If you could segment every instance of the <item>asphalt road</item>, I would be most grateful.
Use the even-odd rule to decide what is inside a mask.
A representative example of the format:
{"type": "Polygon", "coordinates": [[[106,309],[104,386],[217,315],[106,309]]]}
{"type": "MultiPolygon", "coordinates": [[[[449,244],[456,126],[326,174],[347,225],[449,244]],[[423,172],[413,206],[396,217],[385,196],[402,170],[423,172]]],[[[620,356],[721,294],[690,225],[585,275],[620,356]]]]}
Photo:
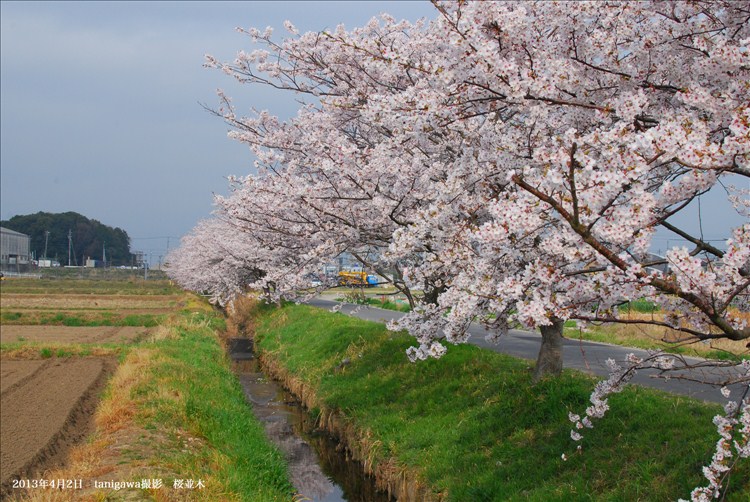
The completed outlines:
{"type": "MultiPolygon", "coordinates": [[[[730,374],[737,374],[733,368],[706,368],[687,372],[674,373],[673,378],[667,379],[654,377],[658,372],[654,370],[641,370],[632,378],[631,383],[711,402],[723,403],[727,401],[716,386],[675,378],[681,376],[713,382],[722,381],[730,374]]],[[[641,358],[648,355],[647,351],[601,343],[569,339],[563,341],[563,355],[565,368],[576,369],[590,374],[605,377],[609,375],[605,362],[609,357],[622,364],[628,354],[633,353],[641,358]]],[[[518,330],[512,330],[495,345],[484,340],[488,331],[475,323],[469,330],[470,336],[469,343],[493,351],[531,360],[531,365],[536,360],[542,337],[537,333],[518,330]]],[[[373,307],[342,304],[340,312],[366,320],[384,323],[402,317],[403,313],[373,307]]],[[[307,303],[316,307],[330,309],[340,303],[319,297],[307,303]]],[[[728,387],[732,392],[730,397],[737,399],[742,395],[745,385],[738,384],[728,387]]],[[[685,358],[689,363],[699,363],[704,360],[694,358],[685,358]]]]}

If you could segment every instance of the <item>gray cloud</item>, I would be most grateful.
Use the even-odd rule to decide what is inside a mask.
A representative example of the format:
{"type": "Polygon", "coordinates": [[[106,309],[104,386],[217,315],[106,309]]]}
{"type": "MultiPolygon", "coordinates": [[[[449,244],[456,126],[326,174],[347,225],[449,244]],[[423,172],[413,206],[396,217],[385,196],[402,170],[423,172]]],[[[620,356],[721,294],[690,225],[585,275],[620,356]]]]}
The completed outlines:
{"type": "Polygon", "coordinates": [[[156,255],[165,253],[168,235],[172,244],[212,210],[212,193],[225,193],[227,174],[249,174],[253,162],[247,147],[226,139],[227,128],[221,120],[206,113],[199,103],[216,104],[215,89],[224,88],[242,110],[255,106],[288,115],[297,107],[291,96],[239,85],[218,71],[202,68],[205,53],[231,61],[238,50],[251,48],[249,40],[235,31],[236,26],[272,26],[281,31],[284,19],[289,19],[302,30],[317,30],[343,23],[353,27],[384,11],[412,20],[435,14],[428,2],[5,2],[1,2],[1,154],[0,218],[40,211],[60,212],[72,210],[126,230],[134,239],[133,246],[156,255]]]}
{"type": "MultiPolygon", "coordinates": [[[[293,96],[265,89],[240,85],[219,71],[202,68],[204,54],[231,61],[238,50],[253,48],[247,38],[235,32],[235,27],[274,27],[281,36],[283,20],[289,19],[302,31],[332,28],[341,22],[350,27],[362,25],[373,16],[386,11],[398,18],[434,17],[435,13],[429,2],[5,2],[0,3],[0,64],[2,83],[0,95],[1,173],[0,218],[40,211],[76,211],[127,231],[134,239],[134,247],[157,255],[165,253],[168,235],[172,246],[202,218],[210,216],[213,193],[226,193],[226,175],[251,173],[253,160],[247,148],[226,138],[227,128],[221,120],[206,113],[198,103],[216,104],[215,89],[224,88],[241,111],[256,106],[287,117],[297,108],[293,96]]],[[[715,193],[702,198],[703,230],[710,239],[727,237],[727,229],[744,221],[715,193]]],[[[676,243],[674,234],[659,233],[655,248],[676,243]]],[[[677,223],[694,227],[697,208],[677,223]]]]}

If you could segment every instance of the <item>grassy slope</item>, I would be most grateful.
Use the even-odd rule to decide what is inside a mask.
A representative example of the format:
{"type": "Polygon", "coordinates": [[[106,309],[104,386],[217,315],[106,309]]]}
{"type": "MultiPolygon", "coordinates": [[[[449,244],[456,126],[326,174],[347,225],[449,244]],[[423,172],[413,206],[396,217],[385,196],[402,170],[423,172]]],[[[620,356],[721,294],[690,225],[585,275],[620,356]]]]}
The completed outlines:
{"type": "Polygon", "coordinates": [[[89,487],[85,492],[64,491],[53,494],[46,491],[32,492],[30,500],[181,500],[279,502],[292,500],[293,489],[287,477],[286,464],[280,451],[268,442],[262,425],[255,419],[217,339],[216,332],[223,320],[214,313],[205,311],[179,315],[160,328],[156,339],[127,348],[95,415],[96,431],[86,443],[73,449],[68,467],[46,476],[53,479],[83,479],[89,487]],[[127,482],[159,478],[164,486],[158,489],[92,489],[93,480],[127,482]],[[179,479],[204,482],[205,488],[188,490],[173,488],[173,482],[179,479]]]}
{"type": "MultiPolygon", "coordinates": [[[[711,419],[719,408],[635,387],[611,398],[612,412],[587,434],[580,454],[569,437],[568,411],[579,413],[585,409],[594,380],[568,371],[562,378],[533,385],[530,380],[529,363],[469,346],[451,346],[445,358],[410,365],[403,352],[414,340],[385,330],[383,326],[303,306],[288,306],[281,310],[260,309],[256,339],[259,348],[316,388],[322,405],[343,411],[379,448],[377,455],[380,461],[394,456],[400,464],[420,471],[436,493],[447,493],[451,500],[664,500],[688,497],[692,487],[704,484],[700,468],[710,460],[717,437],[711,419]],[[353,362],[341,370],[336,368],[345,357],[353,362]],[[566,463],[560,458],[563,452],[570,457],[566,463]]],[[[750,495],[750,467],[746,461],[732,479],[728,500],[747,500],[750,495]]]]}
{"type": "Polygon", "coordinates": [[[214,314],[199,313],[171,326],[169,335],[147,347],[157,353],[148,369],[149,378],[134,388],[131,394],[138,410],[135,422],[145,430],[161,430],[168,437],[179,436],[182,431],[197,439],[198,450],[162,451],[153,461],[164,466],[181,477],[201,478],[210,480],[213,496],[259,501],[289,500],[292,490],[286,475],[285,463],[279,451],[268,443],[263,427],[252,415],[236,377],[232,373],[216,337],[217,321],[214,314]]]}
{"type": "MultiPolygon", "coordinates": [[[[224,319],[203,300],[182,292],[184,310],[162,318],[152,337],[135,344],[64,344],[19,342],[2,345],[3,357],[23,358],[118,355],[120,363],[95,414],[96,431],[86,443],[73,449],[68,467],[49,475],[50,479],[82,479],[91,485],[94,480],[127,482],[156,478],[163,479],[164,489],[146,491],[137,489],[117,491],[102,489],[87,493],[64,491],[54,494],[46,490],[31,492],[32,500],[78,500],[85,498],[96,500],[241,500],[263,502],[291,500],[293,492],[282,455],[267,439],[262,425],[255,419],[219,342],[217,332],[225,328],[224,319]],[[173,479],[202,479],[205,489],[188,491],[172,489],[173,479]]],[[[84,292],[93,286],[99,295],[118,294],[131,286],[119,283],[105,284],[67,280],[58,283],[71,292],[84,292]]],[[[19,281],[17,286],[36,290],[41,294],[57,293],[37,281],[19,281]]],[[[138,285],[139,294],[171,288],[163,282],[138,285]]]]}

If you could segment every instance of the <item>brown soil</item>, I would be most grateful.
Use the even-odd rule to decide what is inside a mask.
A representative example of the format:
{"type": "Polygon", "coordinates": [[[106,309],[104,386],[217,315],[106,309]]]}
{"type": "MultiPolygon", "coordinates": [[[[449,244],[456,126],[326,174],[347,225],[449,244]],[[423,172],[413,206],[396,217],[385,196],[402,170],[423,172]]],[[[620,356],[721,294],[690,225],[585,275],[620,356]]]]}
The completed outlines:
{"type": "Polygon", "coordinates": [[[0,496],[11,492],[13,479],[33,477],[62,464],[70,447],[93,431],[93,413],[107,378],[115,368],[115,360],[100,358],[73,358],[24,361],[0,360],[0,375],[2,379],[0,398],[0,496]]]}
{"type": "Polygon", "coordinates": [[[110,326],[80,327],[33,325],[1,325],[0,330],[0,343],[6,343],[22,341],[42,342],[79,343],[102,343],[131,342],[149,333],[151,329],[143,327],[114,327],[110,326]]]}
{"type": "Polygon", "coordinates": [[[88,309],[84,308],[70,309],[54,309],[32,308],[20,308],[6,309],[6,311],[10,311],[14,313],[21,313],[25,319],[29,316],[34,316],[41,317],[52,313],[73,316],[77,316],[96,315],[100,313],[109,313],[122,316],[137,314],[163,314],[172,313],[176,310],[173,306],[168,308],[135,308],[105,309],[96,308],[88,309]]]}
{"type": "Polygon", "coordinates": [[[49,364],[52,361],[48,359],[46,360],[32,360],[22,361],[4,360],[0,361],[0,394],[5,394],[7,390],[28,379],[36,372],[40,371],[44,366],[49,364]]]}
{"type": "Polygon", "coordinates": [[[138,308],[145,309],[174,307],[182,297],[171,295],[137,296],[129,295],[95,295],[81,294],[51,295],[19,294],[2,294],[2,309],[17,308],[40,308],[57,310],[58,309],[84,308],[95,309],[133,309],[138,308]]]}

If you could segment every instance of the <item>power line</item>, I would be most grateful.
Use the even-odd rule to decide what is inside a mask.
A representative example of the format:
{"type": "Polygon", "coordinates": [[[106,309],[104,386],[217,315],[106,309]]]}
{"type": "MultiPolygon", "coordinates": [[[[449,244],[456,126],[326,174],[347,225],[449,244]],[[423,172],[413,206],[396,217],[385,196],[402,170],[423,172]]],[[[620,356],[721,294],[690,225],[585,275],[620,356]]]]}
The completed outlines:
{"type": "Polygon", "coordinates": [[[130,237],[131,240],[148,240],[165,239],[169,240],[170,239],[179,239],[179,237],[171,236],[158,236],[154,237],[130,237]]]}
{"type": "MultiPolygon", "coordinates": [[[[677,237],[652,237],[652,240],[671,241],[684,241],[689,242],[688,240],[683,238],[677,237]]],[[[727,239],[700,239],[704,242],[724,242],[730,238],[725,238],[727,239]]]]}

